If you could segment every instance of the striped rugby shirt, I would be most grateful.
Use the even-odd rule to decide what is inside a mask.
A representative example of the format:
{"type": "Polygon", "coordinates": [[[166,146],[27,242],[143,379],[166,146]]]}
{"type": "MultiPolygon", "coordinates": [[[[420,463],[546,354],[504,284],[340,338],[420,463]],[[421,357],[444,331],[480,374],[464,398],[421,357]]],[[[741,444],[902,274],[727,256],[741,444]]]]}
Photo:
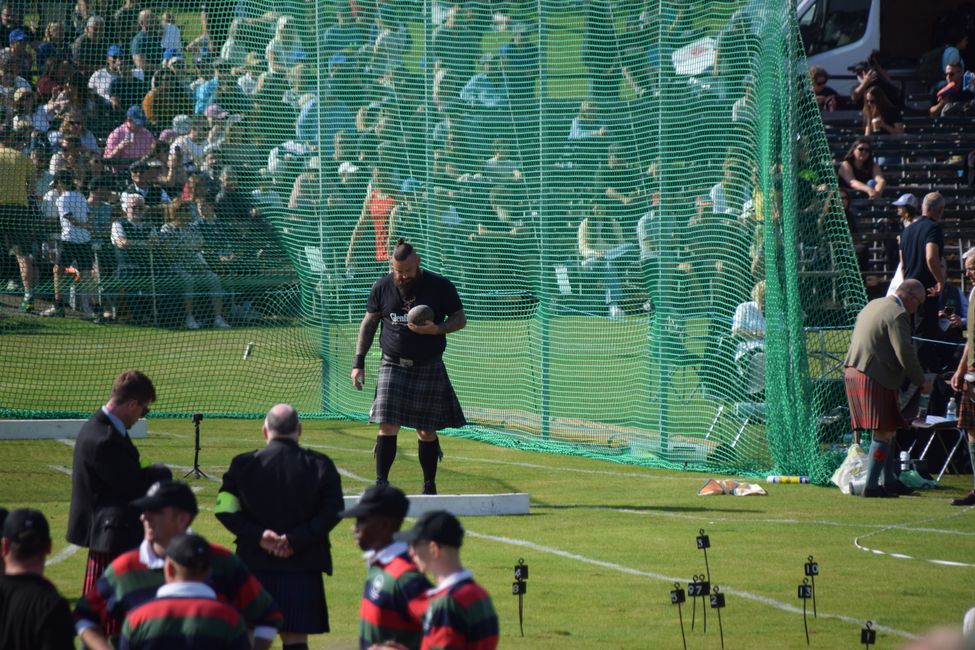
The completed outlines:
{"type": "Polygon", "coordinates": [[[167,584],[159,588],[154,599],[132,610],[125,619],[119,643],[118,650],[248,650],[250,646],[246,628],[239,612],[232,607],[217,600],[215,592],[206,584],[189,582],[167,584]]]}
{"type": "Polygon", "coordinates": [[[465,569],[449,576],[435,588],[428,591],[429,602],[424,620],[422,650],[494,650],[498,645],[499,627],[498,618],[488,593],[474,581],[470,570],[465,569]]]}
{"type": "MultiPolygon", "coordinates": [[[[102,625],[109,619],[123,620],[127,614],[138,606],[155,598],[156,592],[165,583],[162,571],[164,558],[157,556],[148,542],[144,539],[139,547],[123,554],[113,561],[98,580],[94,588],[80,598],[75,607],[76,632],[80,635],[85,628],[102,625]]],[[[275,637],[283,621],[283,615],[270,595],[237,557],[224,547],[212,543],[211,574],[206,583],[215,591],[218,600],[229,604],[241,613],[247,625],[254,627],[254,637],[271,640],[275,637]]]]}
{"type": "Polygon", "coordinates": [[[360,607],[360,649],[365,650],[374,644],[395,640],[413,650],[420,647],[422,635],[422,620],[426,605],[426,593],[432,586],[411,559],[406,542],[395,542],[381,550],[366,552],[365,557],[369,565],[363,596],[360,607]]]}

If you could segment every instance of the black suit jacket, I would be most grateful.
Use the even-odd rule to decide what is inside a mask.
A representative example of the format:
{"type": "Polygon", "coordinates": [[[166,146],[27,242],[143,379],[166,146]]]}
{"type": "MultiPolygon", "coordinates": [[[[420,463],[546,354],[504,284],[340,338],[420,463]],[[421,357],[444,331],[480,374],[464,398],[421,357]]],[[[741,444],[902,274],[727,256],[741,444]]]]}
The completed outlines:
{"type": "Polygon", "coordinates": [[[170,477],[169,469],[161,467],[141,468],[139,451],[125,433],[115,429],[107,415],[99,409],[83,426],[78,436],[74,450],[72,474],[72,491],[66,540],[70,543],[115,555],[138,546],[144,536],[138,513],[128,508],[129,502],[144,495],[153,482],[170,477]]]}
{"type": "Polygon", "coordinates": [[[329,533],[340,521],[339,513],[344,507],[341,479],[332,460],[325,455],[302,447],[292,440],[274,439],[265,448],[236,456],[223,478],[216,515],[226,528],[236,536],[237,553],[251,570],[278,571],[319,571],[332,575],[329,533]],[[263,531],[268,529],[286,535],[295,552],[293,556],[285,559],[275,557],[258,547],[263,531]]]}

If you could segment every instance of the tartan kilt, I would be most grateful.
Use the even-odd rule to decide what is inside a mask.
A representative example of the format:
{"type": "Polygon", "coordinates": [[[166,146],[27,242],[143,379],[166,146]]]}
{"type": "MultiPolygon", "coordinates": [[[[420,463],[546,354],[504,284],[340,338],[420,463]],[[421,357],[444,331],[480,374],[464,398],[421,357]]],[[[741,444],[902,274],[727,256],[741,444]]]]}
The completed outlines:
{"type": "Polygon", "coordinates": [[[428,364],[406,368],[383,359],[380,364],[374,401],[369,414],[369,422],[393,424],[426,431],[465,426],[466,422],[460,403],[452,387],[443,360],[437,360],[428,364]]]}
{"type": "MultiPolygon", "coordinates": [[[[109,553],[89,550],[87,560],[82,593],[83,596],[90,591],[95,589],[97,581],[116,556],[109,553]]],[[[110,638],[117,637],[121,630],[122,620],[110,617],[105,620],[101,621],[106,636],[110,638]]]]}
{"type": "Polygon", "coordinates": [[[898,391],[886,388],[867,375],[852,367],[846,367],[844,375],[846,392],[850,408],[852,429],[858,430],[893,431],[910,426],[899,411],[898,391]]]}
{"type": "Polygon", "coordinates": [[[283,613],[282,632],[313,634],[329,633],[330,629],[326,599],[322,575],[320,571],[298,572],[272,571],[253,571],[253,574],[272,597],[275,603],[283,613]]]}
{"type": "Polygon", "coordinates": [[[958,408],[958,427],[967,431],[975,433],[975,387],[966,383],[965,387],[960,394],[958,408]]]}

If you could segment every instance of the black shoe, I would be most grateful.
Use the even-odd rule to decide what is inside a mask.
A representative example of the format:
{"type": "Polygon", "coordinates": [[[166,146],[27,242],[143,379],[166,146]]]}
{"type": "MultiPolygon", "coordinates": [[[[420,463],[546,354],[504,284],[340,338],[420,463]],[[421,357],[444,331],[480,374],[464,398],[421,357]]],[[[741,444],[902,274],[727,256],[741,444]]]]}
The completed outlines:
{"type": "Polygon", "coordinates": [[[436,483],[432,481],[425,481],[423,485],[422,494],[425,495],[437,495],[437,490],[436,483]]]}
{"type": "Polygon", "coordinates": [[[951,505],[960,506],[971,506],[975,505],[975,490],[971,490],[965,497],[954,499],[952,500],[951,505]]]}
{"type": "Polygon", "coordinates": [[[389,481],[386,479],[377,479],[375,483],[376,487],[385,487],[389,485],[389,481]]]}
{"type": "Polygon", "coordinates": [[[888,492],[900,496],[917,496],[917,492],[916,492],[898,480],[888,484],[884,483],[883,489],[888,492]]]}
{"type": "Polygon", "coordinates": [[[897,498],[898,494],[890,492],[879,486],[875,488],[870,488],[864,487],[862,495],[865,498],[897,498]]]}

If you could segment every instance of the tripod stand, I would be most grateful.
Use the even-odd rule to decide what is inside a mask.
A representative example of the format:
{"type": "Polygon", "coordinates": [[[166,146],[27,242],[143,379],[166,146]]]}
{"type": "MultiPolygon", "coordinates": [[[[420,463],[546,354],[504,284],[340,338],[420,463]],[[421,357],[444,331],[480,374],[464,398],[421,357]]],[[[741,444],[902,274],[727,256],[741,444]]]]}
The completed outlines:
{"type": "Polygon", "coordinates": [[[195,478],[210,478],[200,469],[199,462],[199,453],[201,449],[200,444],[200,423],[204,417],[202,413],[194,413],[191,417],[194,424],[195,434],[195,442],[194,461],[192,469],[183,477],[186,478],[192,475],[195,478]]]}

